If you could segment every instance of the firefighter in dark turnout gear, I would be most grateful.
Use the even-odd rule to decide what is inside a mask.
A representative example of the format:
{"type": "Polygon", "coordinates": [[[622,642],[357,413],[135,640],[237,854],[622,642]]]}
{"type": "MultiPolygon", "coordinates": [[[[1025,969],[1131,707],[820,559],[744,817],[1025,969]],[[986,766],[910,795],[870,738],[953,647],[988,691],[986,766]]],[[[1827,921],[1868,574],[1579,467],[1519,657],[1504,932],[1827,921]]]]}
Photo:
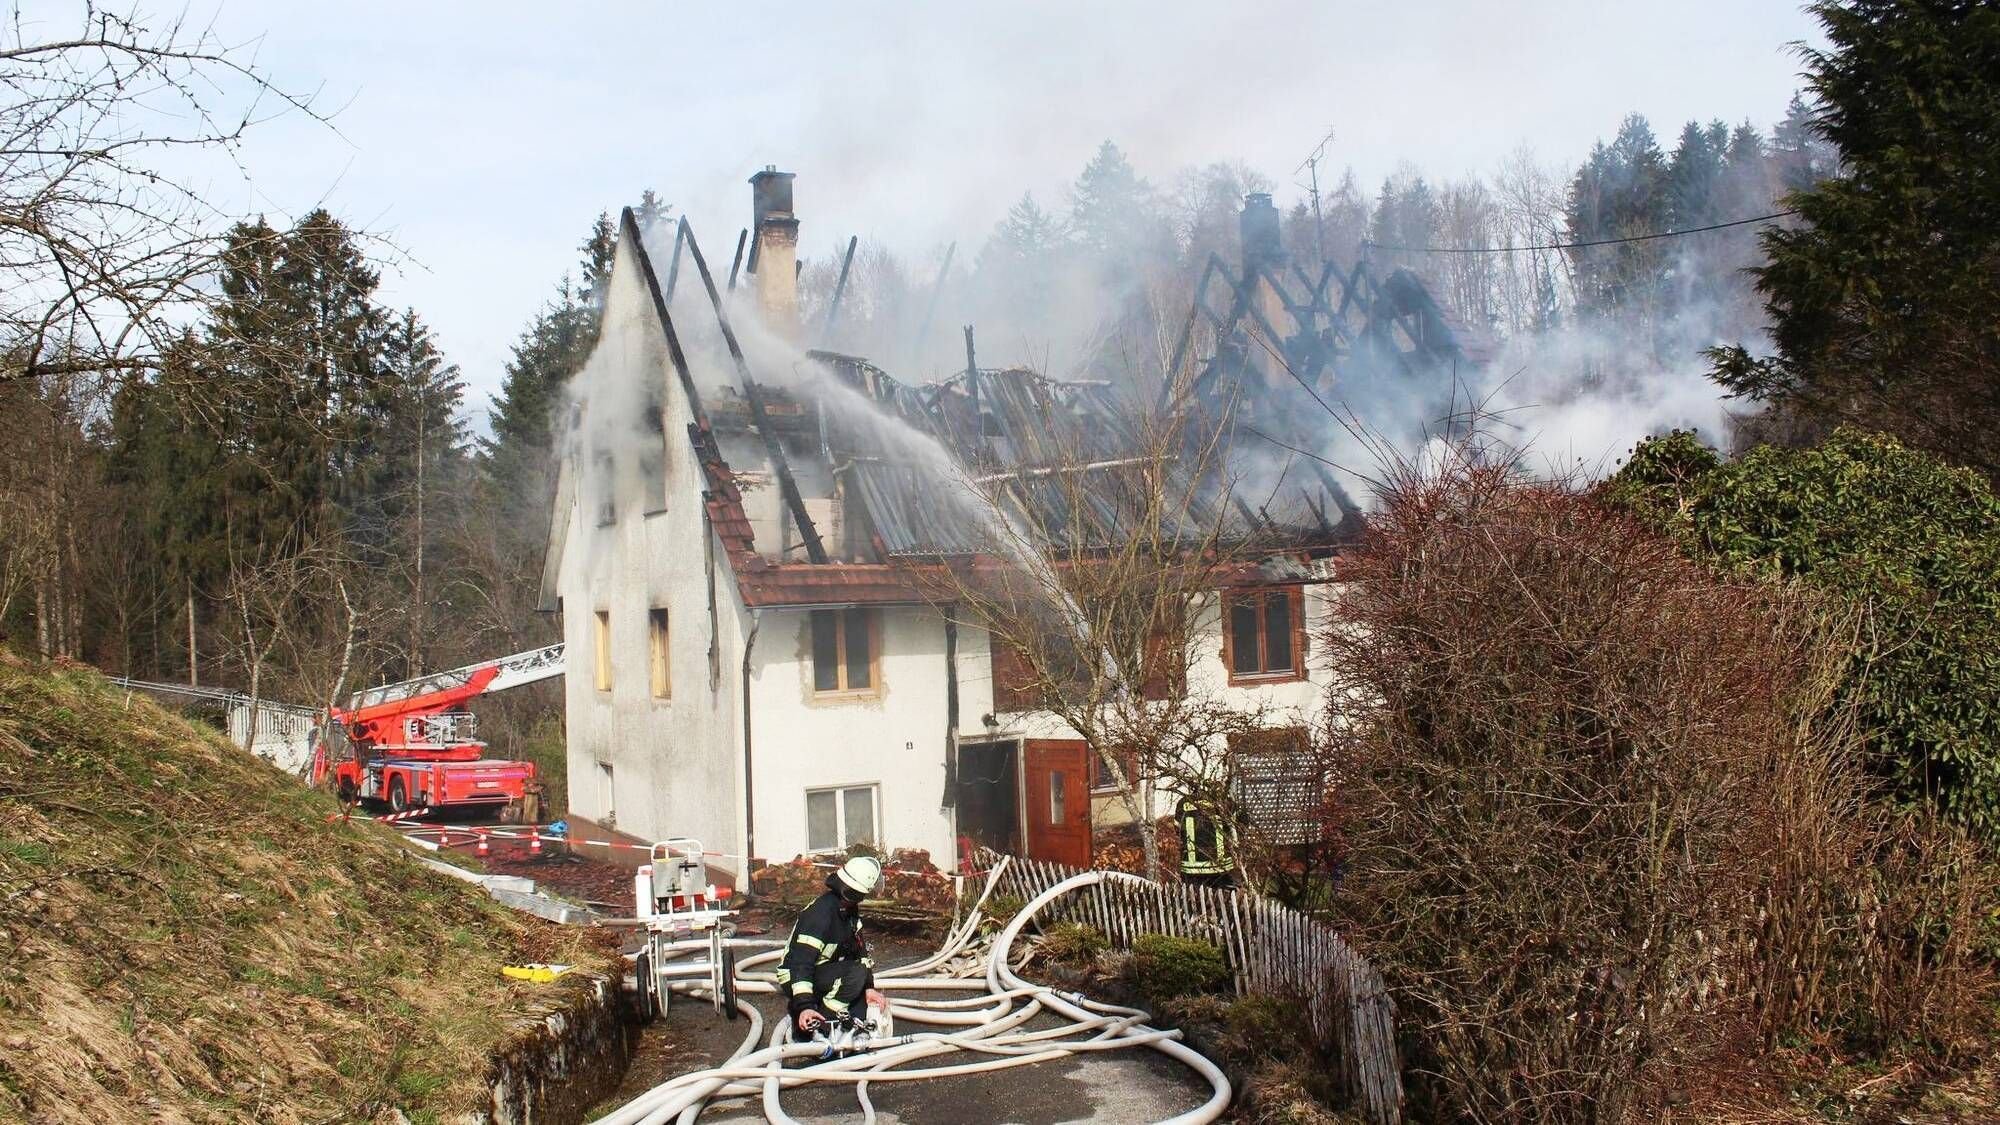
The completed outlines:
{"type": "Polygon", "coordinates": [[[1181,839],[1181,870],[1183,883],[1233,888],[1236,863],[1230,849],[1228,824],[1223,817],[1218,816],[1210,803],[1190,797],[1182,797],[1177,807],[1176,817],[1181,839]]]}
{"type": "Polygon", "coordinates": [[[795,922],[775,979],[787,1000],[795,1038],[803,1040],[826,1025],[830,1017],[845,1016],[856,1002],[865,999],[867,1006],[883,1007],[882,995],[874,988],[873,963],[864,938],[859,904],[881,881],[881,864],[870,857],[855,857],[827,879],[828,890],[812,902],[795,922]]]}

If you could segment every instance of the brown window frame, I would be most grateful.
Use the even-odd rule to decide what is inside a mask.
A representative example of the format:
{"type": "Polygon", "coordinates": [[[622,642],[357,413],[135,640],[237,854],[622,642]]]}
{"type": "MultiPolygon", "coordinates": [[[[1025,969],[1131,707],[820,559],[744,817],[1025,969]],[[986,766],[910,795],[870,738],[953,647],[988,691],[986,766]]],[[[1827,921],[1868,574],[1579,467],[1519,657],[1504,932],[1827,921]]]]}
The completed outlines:
{"type": "Polygon", "coordinates": [[[808,611],[808,661],[813,697],[819,699],[879,697],[881,691],[880,655],[882,626],[880,611],[872,607],[851,606],[808,611]],[[870,683],[858,688],[850,686],[848,672],[853,662],[847,635],[849,614],[860,614],[868,624],[866,663],[870,683]],[[827,614],[835,624],[836,688],[819,688],[818,631],[821,614],[827,614]]]}
{"type": "Polygon", "coordinates": [[[657,700],[672,700],[671,643],[671,616],[667,607],[653,606],[647,610],[649,670],[651,697],[657,700]]]}
{"type": "MultiPolygon", "coordinates": [[[[1088,755],[1088,790],[1094,796],[1119,793],[1115,779],[1106,765],[1101,754],[1093,749],[1088,755]]],[[[1113,752],[1120,765],[1125,771],[1129,782],[1136,784],[1139,779],[1139,756],[1134,749],[1127,747],[1113,752]]]]}
{"type": "Polygon", "coordinates": [[[1295,585],[1245,588],[1227,591],[1224,598],[1221,624],[1222,638],[1222,657],[1230,686],[1247,686],[1300,681],[1306,678],[1306,635],[1303,610],[1303,587],[1295,585]],[[1283,595],[1289,599],[1292,658],[1290,668],[1268,669],[1263,668],[1269,633],[1267,618],[1268,599],[1274,595],[1283,595]],[[1239,602],[1255,597],[1259,654],[1258,671],[1238,672],[1234,648],[1234,615],[1239,602]]]}

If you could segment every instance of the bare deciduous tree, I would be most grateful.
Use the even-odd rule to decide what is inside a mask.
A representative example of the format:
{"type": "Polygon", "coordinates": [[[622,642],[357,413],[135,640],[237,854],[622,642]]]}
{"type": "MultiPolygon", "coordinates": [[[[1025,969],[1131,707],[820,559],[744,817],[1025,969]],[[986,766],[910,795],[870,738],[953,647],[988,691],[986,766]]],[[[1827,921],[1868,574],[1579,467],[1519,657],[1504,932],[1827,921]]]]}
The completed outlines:
{"type": "Polygon", "coordinates": [[[323,120],[312,97],[286,93],[258,67],[248,46],[226,42],[213,27],[190,24],[185,13],[152,19],[136,6],[114,10],[90,0],[73,21],[56,28],[26,18],[17,6],[0,29],[0,83],[9,93],[0,106],[0,344],[7,348],[0,381],[64,372],[104,375],[152,366],[188,306],[206,299],[203,279],[212,272],[228,221],[203,191],[217,158],[234,163],[246,132],[272,115],[295,111],[323,120]]]}
{"type": "Polygon", "coordinates": [[[1199,670],[1220,644],[1225,589],[1259,582],[1256,561],[1272,547],[1245,516],[1264,496],[1240,502],[1227,471],[1226,425],[1178,404],[1133,422],[1119,455],[1110,457],[1056,416],[1039,441],[1056,455],[968,481],[991,499],[995,515],[986,551],[968,564],[917,569],[927,596],[954,620],[985,629],[994,652],[996,708],[1044,712],[1082,738],[1140,834],[1149,876],[1159,877],[1162,851],[1153,812],[1158,789],[1230,804],[1232,741],[1269,727],[1274,719],[1262,705],[1223,698],[1223,686],[1199,670]]]}

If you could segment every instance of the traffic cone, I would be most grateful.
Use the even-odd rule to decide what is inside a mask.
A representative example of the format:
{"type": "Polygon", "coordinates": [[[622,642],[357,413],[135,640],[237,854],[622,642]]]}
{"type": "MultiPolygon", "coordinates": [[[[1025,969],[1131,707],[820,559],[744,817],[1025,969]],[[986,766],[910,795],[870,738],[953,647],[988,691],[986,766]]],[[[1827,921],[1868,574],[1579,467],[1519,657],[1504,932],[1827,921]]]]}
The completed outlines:
{"type": "Polygon", "coordinates": [[[538,832],[531,832],[530,841],[530,848],[531,856],[539,856],[542,851],[542,843],[541,838],[538,832]]]}
{"type": "Polygon", "coordinates": [[[476,843],[476,854],[482,858],[486,857],[490,854],[490,850],[487,835],[484,831],[477,832],[476,843]]]}

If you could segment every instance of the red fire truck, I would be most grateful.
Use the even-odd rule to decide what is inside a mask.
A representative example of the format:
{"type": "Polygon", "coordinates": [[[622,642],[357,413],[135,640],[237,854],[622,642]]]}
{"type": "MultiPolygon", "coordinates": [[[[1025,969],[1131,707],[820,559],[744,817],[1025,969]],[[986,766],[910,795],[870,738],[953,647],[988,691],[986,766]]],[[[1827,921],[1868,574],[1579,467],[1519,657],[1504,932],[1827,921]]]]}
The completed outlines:
{"type": "Polygon", "coordinates": [[[564,674],[563,648],[561,644],[356,692],[345,708],[332,708],[332,736],[317,741],[311,773],[315,785],[330,775],[343,801],[367,800],[385,803],[393,810],[487,807],[515,813],[536,780],[536,768],[529,762],[485,758],[486,744],[475,739],[475,718],[465,705],[475,697],[549,679],[564,674]]]}

